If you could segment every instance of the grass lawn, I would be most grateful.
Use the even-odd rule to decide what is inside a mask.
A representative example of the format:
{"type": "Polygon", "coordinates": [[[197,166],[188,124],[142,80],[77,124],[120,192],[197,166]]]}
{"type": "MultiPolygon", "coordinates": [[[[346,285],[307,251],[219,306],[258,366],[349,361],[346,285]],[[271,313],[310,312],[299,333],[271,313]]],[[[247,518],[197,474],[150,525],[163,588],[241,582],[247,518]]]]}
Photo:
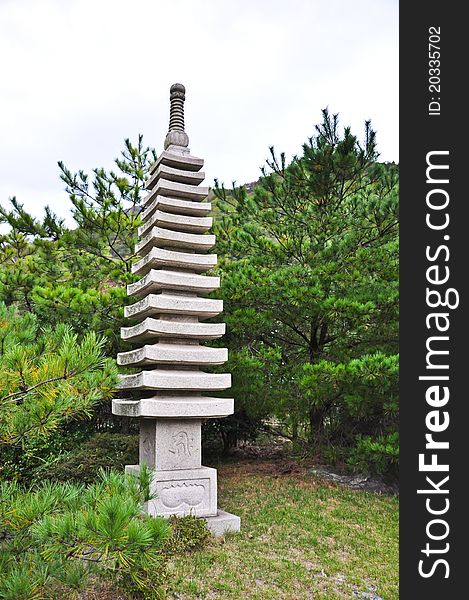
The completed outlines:
{"type": "Polygon", "coordinates": [[[316,479],[304,469],[287,469],[282,461],[261,462],[219,466],[219,507],[241,516],[241,532],[211,541],[208,547],[185,556],[173,558],[168,565],[169,582],[168,598],[189,599],[305,599],[380,598],[387,600],[398,598],[398,502],[396,498],[343,488],[316,479]]]}

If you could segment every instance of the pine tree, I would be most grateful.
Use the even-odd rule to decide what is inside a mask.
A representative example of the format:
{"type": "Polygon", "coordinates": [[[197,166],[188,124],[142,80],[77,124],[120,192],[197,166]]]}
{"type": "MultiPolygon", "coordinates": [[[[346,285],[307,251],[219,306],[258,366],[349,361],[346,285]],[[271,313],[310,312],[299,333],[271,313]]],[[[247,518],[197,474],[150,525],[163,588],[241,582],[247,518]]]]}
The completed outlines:
{"type": "Polygon", "coordinates": [[[264,390],[258,394],[256,402],[248,401],[245,407],[248,413],[255,407],[269,405],[269,410],[289,424],[295,437],[306,431],[311,445],[319,445],[328,437],[328,443],[352,444],[357,433],[374,436],[395,431],[397,420],[397,404],[378,397],[372,411],[360,410],[358,406],[367,406],[374,389],[361,387],[352,402],[337,371],[339,367],[348,372],[365,366],[379,377],[388,375],[380,367],[381,354],[394,361],[397,350],[398,282],[398,261],[397,166],[377,162],[376,135],[367,121],[363,143],[347,128],[341,134],[337,117],[325,110],[314,136],[303,147],[303,153],[287,164],[283,154],[278,157],[272,148],[270,160],[252,194],[241,188],[234,188],[229,194],[221,185],[215,191],[222,216],[217,223],[218,252],[221,256],[220,266],[233,361],[239,361],[240,353],[258,362],[264,390]]]}
{"type": "Polygon", "coordinates": [[[117,379],[115,362],[104,356],[104,340],[91,331],[79,339],[70,326],[65,324],[39,329],[37,318],[32,313],[16,314],[15,309],[0,303],[0,435],[3,471],[9,471],[11,475],[25,463],[30,455],[40,454],[42,448],[48,448],[49,440],[66,424],[72,421],[89,418],[95,406],[102,401],[109,401],[117,379]]]}
{"type": "Polygon", "coordinates": [[[135,246],[144,187],[150,167],[156,160],[155,150],[143,146],[143,138],[140,134],[136,147],[127,138],[125,141],[125,148],[120,157],[114,160],[118,171],[107,172],[101,168],[94,169],[92,182],[89,176],[81,170],[74,174],[60,161],[61,178],[65,184],[73,206],[72,214],[79,227],[68,233],[64,240],[75,248],[98,259],[99,264],[108,268],[104,269],[114,281],[126,281],[135,255],[135,246]]]}
{"type": "Polygon", "coordinates": [[[43,219],[33,218],[15,198],[10,199],[10,209],[0,207],[0,222],[9,225],[9,231],[0,237],[0,301],[14,305],[21,311],[28,311],[37,315],[41,324],[53,325],[66,322],[81,333],[91,329],[108,337],[112,345],[108,353],[115,355],[121,342],[118,333],[123,317],[123,307],[127,300],[125,285],[137,278],[129,272],[135,256],[134,249],[139,221],[140,203],[144,193],[144,183],[151,165],[156,157],[154,150],[144,147],[142,135],[135,146],[127,139],[120,158],[115,159],[116,169],[108,172],[103,169],[94,169],[92,177],[80,170],[74,174],[60,161],[61,176],[72,203],[72,214],[78,226],[69,228],[46,206],[43,219]]]}
{"type": "Polygon", "coordinates": [[[1,503],[0,508],[0,597],[6,600],[31,600],[35,598],[70,598],[85,585],[90,576],[110,578],[120,587],[134,594],[142,593],[145,598],[161,598],[165,557],[163,550],[172,533],[168,520],[141,515],[143,504],[149,497],[149,489],[144,480],[118,473],[102,471],[98,480],[90,486],[46,482],[33,489],[24,489],[15,483],[0,482],[1,503]]]}

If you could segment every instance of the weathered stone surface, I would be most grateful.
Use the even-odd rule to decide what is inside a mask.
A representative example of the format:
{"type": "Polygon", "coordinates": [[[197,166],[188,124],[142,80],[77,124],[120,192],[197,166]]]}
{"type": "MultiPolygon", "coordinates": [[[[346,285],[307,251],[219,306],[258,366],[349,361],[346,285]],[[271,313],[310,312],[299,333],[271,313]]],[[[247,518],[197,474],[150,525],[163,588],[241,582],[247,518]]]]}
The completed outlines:
{"type": "Polygon", "coordinates": [[[196,157],[189,154],[175,154],[166,150],[164,150],[159,156],[155,163],[151,166],[150,173],[152,174],[157,170],[160,164],[162,164],[183,170],[198,171],[204,166],[204,159],[196,157]]]}
{"type": "Polygon", "coordinates": [[[186,272],[155,269],[151,269],[148,273],[137,282],[127,286],[128,295],[140,297],[163,289],[168,290],[179,290],[183,291],[196,292],[200,294],[207,294],[219,288],[220,284],[220,278],[186,272]]]}
{"type": "Polygon", "coordinates": [[[156,210],[160,210],[171,213],[178,214],[204,217],[210,214],[212,207],[211,202],[200,202],[162,196],[156,196],[141,214],[142,221],[146,223],[156,210]]]}
{"type": "Polygon", "coordinates": [[[144,463],[158,470],[169,470],[201,468],[201,419],[158,419],[141,419],[140,428],[139,463],[144,463]]]}
{"type": "Polygon", "coordinates": [[[126,352],[119,353],[117,356],[117,364],[123,366],[138,366],[162,364],[173,364],[177,366],[204,365],[220,365],[227,361],[228,357],[228,352],[226,348],[214,348],[192,344],[171,344],[160,342],[152,345],[148,344],[138,349],[126,352]]]}
{"type": "Polygon", "coordinates": [[[208,528],[214,536],[219,537],[228,532],[239,532],[240,530],[241,522],[240,517],[218,509],[217,515],[212,517],[205,518],[208,528]]]}
{"type": "Polygon", "coordinates": [[[113,414],[131,417],[176,418],[218,418],[225,417],[233,413],[234,409],[234,400],[231,398],[219,398],[200,396],[155,396],[155,397],[137,400],[119,399],[112,400],[112,408],[113,414]]]}
{"type": "Polygon", "coordinates": [[[156,319],[148,317],[141,323],[134,326],[121,328],[121,335],[122,339],[132,342],[144,342],[151,341],[158,337],[182,339],[209,340],[218,338],[225,334],[225,323],[209,323],[180,321],[163,319],[164,318],[156,319]]]}
{"type": "Polygon", "coordinates": [[[167,180],[192,185],[199,185],[205,178],[205,174],[199,170],[199,172],[174,168],[160,163],[146,183],[145,188],[151,190],[159,179],[163,178],[167,180]]]}
{"type": "Polygon", "coordinates": [[[134,304],[124,307],[124,316],[128,318],[137,318],[154,317],[161,314],[166,315],[168,314],[194,316],[202,320],[214,317],[221,313],[223,309],[223,300],[203,298],[195,297],[197,296],[175,295],[162,293],[160,294],[150,294],[134,304]]]}
{"type": "Polygon", "coordinates": [[[196,187],[191,185],[184,184],[159,178],[151,192],[143,199],[143,206],[146,208],[155,196],[159,195],[185,199],[196,201],[202,201],[206,199],[209,193],[209,187],[201,186],[196,187]]]}
{"type": "Polygon", "coordinates": [[[157,227],[153,227],[149,233],[136,245],[135,250],[141,257],[149,252],[152,247],[157,246],[164,248],[171,247],[180,248],[184,250],[191,250],[203,252],[212,248],[215,243],[215,236],[208,234],[197,234],[178,232],[157,227]]]}
{"type": "MultiPolygon", "coordinates": [[[[155,516],[169,516],[173,515],[184,516],[191,514],[201,517],[217,516],[217,475],[215,469],[201,466],[201,468],[179,470],[155,471],[151,488],[157,497],[147,503],[147,513],[155,516]]],[[[138,465],[126,466],[126,472],[137,475],[139,470],[138,465]]]]}
{"type": "Polygon", "coordinates": [[[144,275],[154,268],[164,268],[164,267],[184,269],[198,271],[206,271],[216,266],[217,259],[217,255],[209,254],[186,253],[174,250],[168,250],[154,247],[142,259],[132,266],[132,272],[140,275],[144,275]]]}
{"type": "Polygon", "coordinates": [[[199,217],[180,215],[176,215],[158,210],[156,210],[152,216],[145,224],[139,227],[138,232],[140,236],[144,236],[153,226],[167,228],[172,230],[193,233],[205,233],[212,227],[212,217],[199,217]]]}
{"type": "Polygon", "coordinates": [[[139,390],[171,390],[180,391],[184,390],[191,391],[220,391],[231,387],[231,374],[207,373],[202,371],[169,369],[158,368],[151,371],[142,371],[136,374],[120,375],[119,378],[118,389],[139,390]]]}

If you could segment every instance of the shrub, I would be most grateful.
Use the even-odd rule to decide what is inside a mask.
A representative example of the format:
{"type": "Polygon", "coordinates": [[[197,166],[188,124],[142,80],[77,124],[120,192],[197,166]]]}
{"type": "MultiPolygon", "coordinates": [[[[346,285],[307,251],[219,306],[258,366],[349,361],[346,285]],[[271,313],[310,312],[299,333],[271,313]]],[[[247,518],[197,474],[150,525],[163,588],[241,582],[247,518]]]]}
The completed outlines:
{"type": "Polygon", "coordinates": [[[105,339],[91,332],[80,337],[66,324],[40,328],[37,318],[31,314],[20,314],[12,307],[7,307],[0,301],[0,451],[1,477],[26,480],[38,465],[61,453],[67,445],[63,429],[72,422],[89,420],[96,405],[105,401],[109,403],[117,378],[117,368],[114,361],[105,357],[105,339]]]}
{"type": "Polygon", "coordinates": [[[148,493],[135,478],[113,472],[101,472],[98,481],[89,486],[66,483],[44,483],[35,489],[24,490],[16,483],[1,483],[0,534],[1,559],[0,564],[0,598],[7,600],[42,598],[63,598],[68,593],[81,587],[92,574],[112,579],[117,585],[146,598],[160,598],[164,571],[164,545],[171,535],[171,527],[167,520],[142,515],[143,502],[148,493]]]}
{"type": "Polygon", "coordinates": [[[0,479],[7,480],[16,480],[27,484],[37,479],[36,472],[38,472],[38,479],[42,478],[40,471],[45,466],[53,463],[72,448],[79,446],[83,441],[84,437],[82,431],[65,431],[60,427],[54,434],[42,439],[33,438],[26,440],[21,444],[9,445],[0,443],[0,479]]]}
{"type": "Polygon", "coordinates": [[[37,478],[59,481],[73,481],[83,483],[93,483],[96,479],[101,468],[114,468],[120,472],[126,464],[134,464],[138,462],[138,436],[112,433],[98,433],[82,443],[76,449],[68,451],[64,455],[45,464],[36,471],[35,476],[37,478]]]}
{"type": "Polygon", "coordinates": [[[106,357],[104,351],[105,339],[92,332],[87,333],[80,339],[70,326],[62,324],[40,330],[36,319],[27,315],[19,316],[12,309],[0,304],[0,437],[6,445],[22,445],[33,439],[37,441],[46,440],[64,423],[74,419],[85,419],[90,417],[93,407],[100,401],[111,397],[117,378],[117,369],[115,363],[106,357]],[[18,334],[18,327],[25,330],[18,334]]]}
{"type": "Polygon", "coordinates": [[[142,514],[143,503],[152,497],[148,486],[150,471],[142,468],[140,479],[113,471],[101,470],[93,485],[44,482],[34,488],[24,489],[16,482],[0,482],[0,599],[7,600],[63,599],[72,597],[84,587],[94,587],[97,582],[107,580],[133,598],[156,599],[162,597],[165,580],[165,564],[169,555],[198,549],[211,537],[205,521],[193,516],[165,519],[142,514]]]}
{"type": "Polygon", "coordinates": [[[349,457],[347,462],[357,470],[363,472],[380,475],[387,479],[394,480],[398,478],[399,464],[399,436],[398,431],[394,433],[376,438],[372,438],[369,436],[358,436],[355,447],[350,452],[349,457]]]}
{"type": "Polygon", "coordinates": [[[191,551],[203,547],[211,536],[205,520],[191,515],[183,517],[170,517],[169,521],[172,530],[172,534],[165,544],[165,551],[169,554],[179,553],[191,551]]]}

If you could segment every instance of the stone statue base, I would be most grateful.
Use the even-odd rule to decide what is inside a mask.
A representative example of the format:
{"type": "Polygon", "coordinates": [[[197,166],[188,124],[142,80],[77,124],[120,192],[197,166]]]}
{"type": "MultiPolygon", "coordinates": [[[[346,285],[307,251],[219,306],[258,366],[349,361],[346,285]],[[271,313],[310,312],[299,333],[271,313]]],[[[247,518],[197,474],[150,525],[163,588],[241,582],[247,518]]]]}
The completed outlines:
{"type": "Polygon", "coordinates": [[[221,536],[228,532],[240,532],[240,517],[224,511],[218,510],[217,515],[213,517],[209,517],[205,518],[206,523],[207,521],[208,528],[216,537],[221,536]]]}
{"type": "MultiPolygon", "coordinates": [[[[161,516],[165,517],[194,515],[205,519],[209,529],[214,535],[219,536],[228,531],[240,531],[240,517],[217,509],[217,471],[213,468],[201,466],[193,469],[160,470],[154,471],[153,479],[149,489],[154,497],[145,504],[144,509],[146,513],[152,516],[161,516]]],[[[138,476],[140,465],[126,465],[125,472],[138,476]]]]}

